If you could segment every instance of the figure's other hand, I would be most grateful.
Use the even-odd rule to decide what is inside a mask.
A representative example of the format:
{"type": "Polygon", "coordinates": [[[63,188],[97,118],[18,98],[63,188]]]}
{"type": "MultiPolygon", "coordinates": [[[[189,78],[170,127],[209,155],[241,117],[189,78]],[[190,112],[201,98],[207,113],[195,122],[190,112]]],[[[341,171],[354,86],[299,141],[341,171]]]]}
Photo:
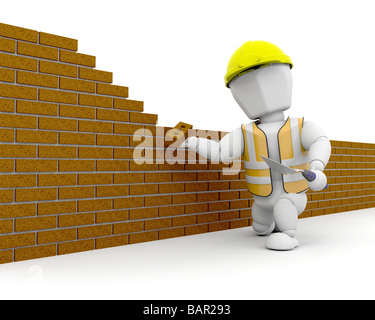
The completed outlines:
{"type": "Polygon", "coordinates": [[[180,147],[182,148],[186,148],[193,151],[197,151],[198,149],[198,138],[196,137],[190,137],[183,142],[180,147]]]}
{"type": "Polygon", "coordinates": [[[322,171],[318,170],[311,170],[316,176],[316,178],[312,181],[308,181],[308,185],[311,190],[315,191],[319,191],[325,188],[327,184],[327,178],[325,174],[322,171]]]}

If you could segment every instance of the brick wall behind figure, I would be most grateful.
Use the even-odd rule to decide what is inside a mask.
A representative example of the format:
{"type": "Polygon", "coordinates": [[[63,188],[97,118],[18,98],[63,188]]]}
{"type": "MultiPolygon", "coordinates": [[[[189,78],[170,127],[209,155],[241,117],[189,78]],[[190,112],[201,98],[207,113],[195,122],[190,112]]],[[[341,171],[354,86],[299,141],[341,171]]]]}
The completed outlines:
{"type": "MultiPolygon", "coordinates": [[[[77,40],[0,23],[0,263],[12,262],[183,236],[228,229],[250,226],[252,198],[246,189],[243,169],[235,175],[225,175],[222,169],[229,165],[184,160],[184,156],[197,157],[191,153],[169,154],[163,147],[163,135],[168,128],[157,127],[157,115],[144,112],[144,102],[128,99],[128,87],[112,84],[112,73],[95,69],[96,56],[79,53],[77,40]],[[152,160],[140,165],[133,157],[134,148],[143,143],[152,160]]],[[[301,218],[367,208],[375,207],[375,144],[332,141],[333,150],[330,162],[326,169],[329,185],[328,190],[321,192],[308,192],[308,205],[301,218]]],[[[225,132],[212,132],[210,138],[221,139],[225,132]]]]}

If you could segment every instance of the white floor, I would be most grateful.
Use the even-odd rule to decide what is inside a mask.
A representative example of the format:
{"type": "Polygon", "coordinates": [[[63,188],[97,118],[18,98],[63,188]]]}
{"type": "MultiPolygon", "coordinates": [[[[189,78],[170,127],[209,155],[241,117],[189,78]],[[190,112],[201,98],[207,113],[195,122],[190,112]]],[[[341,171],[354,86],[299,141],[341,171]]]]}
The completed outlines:
{"type": "Polygon", "coordinates": [[[298,238],[301,245],[293,251],[287,252],[268,251],[264,247],[265,238],[255,236],[251,228],[238,229],[101,250],[2,265],[0,265],[0,299],[178,299],[314,299],[375,299],[375,208],[357,211],[304,219],[299,221],[298,238]]]}

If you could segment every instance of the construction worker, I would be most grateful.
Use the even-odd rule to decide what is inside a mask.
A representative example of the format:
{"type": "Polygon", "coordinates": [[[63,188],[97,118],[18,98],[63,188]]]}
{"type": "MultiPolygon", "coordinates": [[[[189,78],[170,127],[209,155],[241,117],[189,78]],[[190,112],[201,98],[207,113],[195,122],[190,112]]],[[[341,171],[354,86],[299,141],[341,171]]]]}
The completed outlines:
{"type": "Polygon", "coordinates": [[[189,138],[183,143],[187,148],[212,161],[225,161],[240,158],[243,154],[248,191],[253,194],[254,202],[252,208],[252,228],[259,235],[267,236],[266,247],[273,250],[293,250],[299,243],[295,237],[298,217],[305,209],[307,201],[305,191],[309,188],[315,191],[323,190],[327,184],[327,179],[323,171],[330,157],[331,151],[330,142],[323,130],[315,124],[302,118],[285,118],[284,111],[290,108],[292,95],[292,78],[291,69],[293,65],[290,57],[274,44],[264,41],[248,41],[236,50],[229,61],[225,81],[237,103],[252,122],[245,124],[226,135],[220,142],[194,137],[189,138]],[[270,169],[261,156],[269,158],[294,169],[308,169],[316,175],[314,181],[307,181],[302,174],[286,175],[270,169]]]}

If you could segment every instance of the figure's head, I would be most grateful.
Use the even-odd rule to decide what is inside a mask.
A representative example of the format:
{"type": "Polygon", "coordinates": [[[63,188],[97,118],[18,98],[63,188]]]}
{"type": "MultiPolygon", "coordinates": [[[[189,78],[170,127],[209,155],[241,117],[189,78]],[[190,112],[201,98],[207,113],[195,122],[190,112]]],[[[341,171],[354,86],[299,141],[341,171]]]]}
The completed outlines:
{"type": "Polygon", "coordinates": [[[225,78],[226,86],[230,88],[234,98],[248,117],[254,120],[264,115],[279,111],[283,111],[289,109],[291,104],[292,90],[292,79],[291,70],[292,64],[291,59],[287,56],[276,46],[268,42],[262,41],[248,41],[234,53],[228,64],[228,70],[225,78]]]}

